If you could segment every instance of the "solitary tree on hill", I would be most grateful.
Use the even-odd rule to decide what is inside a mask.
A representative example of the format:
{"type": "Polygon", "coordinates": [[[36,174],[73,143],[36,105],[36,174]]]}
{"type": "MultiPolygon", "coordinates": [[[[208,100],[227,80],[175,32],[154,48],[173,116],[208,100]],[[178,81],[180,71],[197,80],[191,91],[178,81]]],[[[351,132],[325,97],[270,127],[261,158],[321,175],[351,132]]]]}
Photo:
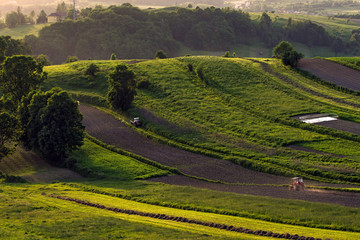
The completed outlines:
{"type": "Polygon", "coordinates": [[[120,65],[116,66],[116,69],[110,73],[108,81],[109,85],[109,90],[107,94],[107,100],[113,108],[117,109],[121,109],[123,111],[129,109],[136,93],[136,83],[134,79],[134,72],[129,69],[124,63],[120,65]]]}
{"type": "Polygon", "coordinates": [[[155,55],[155,58],[162,59],[166,59],[167,58],[167,54],[162,50],[158,50],[155,55]]]}
{"type": "Polygon", "coordinates": [[[284,41],[282,41],[273,49],[273,53],[274,57],[281,59],[283,64],[286,65],[288,65],[292,67],[296,67],[300,59],[304,57],[304,55],[294,50],[292,45],[288,42],[284,41]]]}

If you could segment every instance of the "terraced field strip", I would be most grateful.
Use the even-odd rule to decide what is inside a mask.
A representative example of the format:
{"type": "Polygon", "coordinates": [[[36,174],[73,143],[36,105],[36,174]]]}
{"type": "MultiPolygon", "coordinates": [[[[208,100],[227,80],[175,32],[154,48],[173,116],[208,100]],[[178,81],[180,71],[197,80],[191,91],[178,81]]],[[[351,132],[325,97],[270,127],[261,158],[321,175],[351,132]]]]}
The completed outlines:
{"type": "MultiPolygon", "coordinates": [[[[271,231],[257,230],[253,230],[241,227],[235,227],[231,225],[210,222],[206,222],[185,218],[177,216],[170,216],[166,214],[160,214],[130,210],[128,209],[122,209],[111,207],[107,207],[103,205],[69,197],[54,195],[46,195],[50,197],[68,201],[75,202],[79,204],[107,210],[112,211],[118,213],[122,213],[130,215],[135,215],[166,220],[181,222],[185,223],[196,224],[225,230],[230,231],[242,233],[251,234],[276,238],[292,239],[305,240],[322,240],[319,238],[307,237],[296,234],[290,235],[292,234],[286,233],[281,234],[279,233],[274,233],[271,231]]],[[[46,196],[45,192],[42,194],[46,196]]]]}
{"type": "Polygon", "coordinates": [[[355,70],[333,62],[322,59],[302,59],[299,63],[298,67],[311,73],[315,75],[324,80],[349,89],[360,92],[360,71],[355,70]]]}
{"type": "MultiPolygon", "coordinates": [[[[264,221],[232,216],[194,211],[177,209],[152,205],[135,202],[130,200],[114,198],[114,197],[90,193],[68,191],[54,195],[74,199],[100,206],[101,204],[100,210],[104,207],[111,209],[117,208],[131,211],[132,215],[129,216],[137,216],[144,219],[144,216],[138,215],[134,215],[134,212],[139,212],[146,213],[151,216],[146,218],[149,222],[155,215],[157,219],[161,216],[165,216],[174,217],[173,220],[160,219],[163,223],[175,222],[174,221],[177,216],[177,220],[186,218],[189,222],[185,222],[185,225],[194,225],[189,223],[190,220],[207,223],[215,225],[218,224],[222,225],[221,228],[225,225],[237,228],[240,226],[244,229],[254,229],[253,232],[257,229],[262,229],[262,231],[277,233],[281,235],[284,234],[303,236],[312,236],[315,240],[316,238],[327,239],[357,239],[360,237],[360,233],[330,230],[297,226],[275,223],[264,221]]],[[[195,222],[195,225],[209,227],[195,222]]],[[[184,224],[184,222],[177,222],[180,224],[184,224]]],[[[235,234],[240,234],[237,232],[232,232],[235,234]]],[[[50,193],[46,195],[52,195],[50,193]]]]}
{"type": "Polygon", "coordinates": [[[189,152],[153,141],[138,133],[116,119],[112,116],[105,113],[95,108],[83,105],[80,105],[80,110],[84,117],[83,123],[86,127],[86,131],[92,136],[99,139],[104,142],[134,153],[164,165],[176,168],[186,174],[198,177],[201,177],[212,180],[218,180],[231,183],[239,182],[246,183],[271,184],[284,184],[288,182],[287,178],[258,172],[247,169],[231,162],[189,152]]]}
{"type": "MultiPolygon", "coordinates": [[[[106,143],[126,150],[160,163],[164,165],[177,168],[183,173],[200,178],[206,178],[214,181],[218,180],[223,182],[234,183],[265,184],[270,184],[281,185],[288,184],[289,178],[278,176],[253,171],[242,167],[229,161],[221,160],[190,152],[155,142],[138,133],[110,115],[104,112],[90,106],[80,105],[80,110],[84,116],[84,124],[88,133],[106,143]]],[[[339,204],[347,206],[360,206],[360,203],[353,200],[358,197],[357,193],[348,194],[348,193],[331,194],[311,192],[304,194],[298,194],[288,191],[287,187],[265,186],[256,186],[226,185],[218,183],[204,181],[183,176],[173,176],[153,179],[155,181],[178,185],[187,185],[215,190],[274,197],[306,200],[307,201],[323,202],[339,204]]]]}
{"type": "MultiPolygon", "coordinates": [[[[273,75],[279,79],[287,84],[294,86],[294,87],[303,91],[311,95],[326,99],[327,99],[336,103],[344,104],[353,107],[360,108],[360,104],[345,100],[345,99],[328,95],[311,88],[308,87],[295,81],[289,77],[279,72],[276,72],[272,70],[270,66],[266,63],[257,60],[251,59],[250,60],[254,62],[259,63],[264,71],[273,75]]],[[[309,69],[305,69],[299,65],[299,68],[303,69],[307,71],[309,69]]],[[[309,70],[309,72],[315,75],[314,73],[309,70]]],[[[316,59],[309,59],[312,60],[318,60],[316,59]]],[[[329,80],[323,79],[327,81],[329,80]]]]}

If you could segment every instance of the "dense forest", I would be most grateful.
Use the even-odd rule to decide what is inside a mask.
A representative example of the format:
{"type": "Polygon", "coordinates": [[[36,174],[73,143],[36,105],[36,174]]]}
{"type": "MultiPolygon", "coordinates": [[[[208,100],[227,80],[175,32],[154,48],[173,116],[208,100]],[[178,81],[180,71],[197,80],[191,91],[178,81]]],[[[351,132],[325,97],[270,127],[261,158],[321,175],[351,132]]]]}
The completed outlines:
{"type": "Polygon", "coordinates": [[[34,55],[47,54],[53,63],[63,63],[68,56],[76,56],[80,59],[108,59],[113,52],[119,58],[153,58],[156,51],[162,49],[170,56],[174,56],[184,45],[192,50],[225,51],[237,44],[249,44],[255,41],[261,42],[268,47],[272,47],[282,40],[300,42],[310,47],[317,46],[327,46],[332,47],[334,51],[340,52],[345,48],[342,40],[329,35],[324,28],[309,21],[295,21],[290,18],[284,26],[273,24],[273,20],[264,12],[258,21],[251,20],[249,14],[241,11],[227,8],[220,9],[215,7],[190,9],[177,7],[152,10],[141,10],[129,4],[124,4],[120,6],[111,6],[107,8],[97,7],[88,11],[86,16],[76,21],[68,20],[50,25],[41,30],[38,37],[32,36],[26,36],[25,41],[31,48],[34,55]]]}

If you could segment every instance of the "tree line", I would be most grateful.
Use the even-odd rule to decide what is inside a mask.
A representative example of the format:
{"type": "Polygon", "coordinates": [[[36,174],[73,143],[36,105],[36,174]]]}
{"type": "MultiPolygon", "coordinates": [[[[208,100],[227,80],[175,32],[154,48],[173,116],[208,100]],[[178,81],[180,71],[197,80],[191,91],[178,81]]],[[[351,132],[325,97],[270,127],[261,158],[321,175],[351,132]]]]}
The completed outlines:
{"type": "Polygon", "coordinates": [[[80,59],[108,59],[113,52],[119,58],[127,59],[134,58],[152,58],[157,49],[162,49],[173,57],[182,46],[195,50],[225,51],[237,44],[250,44],[254,41],[261,41],[271,48],[283,40],[300,42],[310,47],[319,46],[328,46],[341,51],[346,47],[342,40],[332,36],[321,27],[309,21],[295,21],[290,19],[286,25],[282,26],[275,24],[268,14],[264,13],[258,21],[251,20],[249,14],[241,11],[227,8],[222,9],[213,7],[203,9],[198,7],[194,9],[186,8],[175,8],[171,11],[166,9],[154,10],[141,10],[129,4],[104,8],[100,6],[92,9],[87,9],[82,18],[76,21],[68,20],[45,27],[40,31],[38,37],[31,35],[24,38],[35,55],[42,54],[47,54],[53,63],[63,63],[68,56],[76,56],[80,59]]]}

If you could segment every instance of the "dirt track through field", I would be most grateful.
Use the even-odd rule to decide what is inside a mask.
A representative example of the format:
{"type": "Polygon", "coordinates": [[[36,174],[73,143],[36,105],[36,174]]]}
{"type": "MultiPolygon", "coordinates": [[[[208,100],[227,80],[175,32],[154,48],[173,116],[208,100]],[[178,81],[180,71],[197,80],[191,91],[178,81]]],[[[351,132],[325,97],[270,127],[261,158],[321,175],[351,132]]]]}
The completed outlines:
{"type": "Polygon", "coordinates": [[[303,59],[299,61],[298,67],[311,73],[315,75],[324,80],[355,91],[360,91],[360,71],[355,70],[333,62],[321,59],[303,59]]]}
{"type": "Polygon", "coordinates": [[[123,149],[137,154],[167,166],[178,168],[182,172],[193,176],[202,177],[213,180],[218,180],[226,182],[232,182],[265,184],[284,184],[288,182],[287,178],[256,172],[242,167],[228,161],[213,158],[202,155],[189,152],[180,149],[155,142],[136,132],[111,116],[95,108],[83,105],[80,105],[80,110],[84,117],[83,123],[86,127],[86,131],[93,136],[108,144],[116,146],[123,149]]]}
{"type": "Polygon", "coordinates": [[[190,186],[194,187],[214,190],[219,191],[232,192],[242,194],[246,194],[258,196],[266,196],[270,197],[292,199],[335,204],[354,207],[360,207],[360,193],[355,193],[341,192],[320,190],[318,191],[310,189],[306,189],[304,192],[294,191],[289,191],[287,187],[272,186],[266,185],[227,185],[207,182],[182,176],[176,175],[178,176],[170,176],[154,178],[149,181],[157,182],[161,182],[174,185],[186,186],[190,186]]]}
{"type": "MultiPolygon", "coordinates": [[[[79,108],[84,117],[83,122],[88,133],[106,143],[124,149],[165,165],[178,168],[181,171],[189,175],[227,182],[262,184],[287,184],[289,179],[284,177],[261,173],[250,170],[230,162],[201,155],[193,153],[158,143],[146,138],[113,117],[95,108],[83,105],[79,108]]],[[[290,191],[285,187],[268,186],[254,185],[255,186],[247,185],[241,186],[235,185],[211,183],[183,176],[168,176],[166,177],[154,178],[149,181],[160,182],[176,185],[183,185],[211,189],[213,190],[272,197],[304,200],[318,202],[330,203],[356,207],[360,207],[360,193],[331,192],[329,191],[318,192],[312,191],[298,192],[290,191]]]]}

